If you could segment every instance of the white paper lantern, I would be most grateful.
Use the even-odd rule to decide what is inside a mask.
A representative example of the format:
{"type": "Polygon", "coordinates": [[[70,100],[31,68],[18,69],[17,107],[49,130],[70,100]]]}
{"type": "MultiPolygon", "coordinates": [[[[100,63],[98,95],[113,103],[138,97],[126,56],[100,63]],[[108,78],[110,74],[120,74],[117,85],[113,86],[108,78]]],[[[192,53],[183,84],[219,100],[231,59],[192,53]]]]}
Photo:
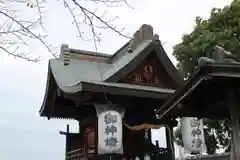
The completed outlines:
{"type": "Polygon", "coordinates": [[[198,120],[197,118],[191,117],[183,117],[185,118],[181,118],[181,129],[183,141],[185,151],[191,153],[198,154],[202,153],[206,151],[205,141],[203,128],[203,124],[202,120],[198,120]]]}
{"type": "Polygon", "coordinates": [[[98,142],[99,154],[103,154],[120,153],[122,152],[122,117],[120,113],[116,111],[112,110],[108,110],[103,112],[98,115],[98,142]]]}

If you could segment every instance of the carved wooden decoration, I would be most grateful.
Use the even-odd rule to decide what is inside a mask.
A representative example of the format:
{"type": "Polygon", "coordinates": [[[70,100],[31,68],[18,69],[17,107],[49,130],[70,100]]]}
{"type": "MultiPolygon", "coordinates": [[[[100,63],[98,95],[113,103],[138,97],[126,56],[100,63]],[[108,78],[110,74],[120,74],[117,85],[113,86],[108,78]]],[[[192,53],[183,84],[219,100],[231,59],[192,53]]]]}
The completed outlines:
{"type": "Polygon", "coordinates": [[[150,65],[151,64],[146,64],[143,68],[143,69],[137,72],[133,72],[132,74],[127,77],[129,83],[130,82],[140,84],[156,84],[154,85],[158,84],[158,77],[156,77],[156,72],[154,66],[150,65]]]}
{"type": "Polygon", "coordinates": [[[153,56],[146,58],[138,68],[126,76],[121,82],[126,83],[137,84],[144,85],[148,85],[152,86],[159,85],[157,86],[161,85],[160,80],[160,76],[159,72],[160,70],[156,67],[160,64],[157,63],[159,63],[156,57],[153,56]]]}

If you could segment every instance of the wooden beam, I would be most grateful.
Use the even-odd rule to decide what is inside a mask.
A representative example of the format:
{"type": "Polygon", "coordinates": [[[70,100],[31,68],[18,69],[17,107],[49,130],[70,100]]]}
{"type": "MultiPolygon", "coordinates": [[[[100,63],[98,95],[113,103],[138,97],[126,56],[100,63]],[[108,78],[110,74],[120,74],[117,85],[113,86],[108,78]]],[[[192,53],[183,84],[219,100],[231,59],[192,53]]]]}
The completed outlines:
{"type": "Polygon", "coordinates": [[[66,140],[65,153],[65,159],[67,160],[68,158],[68,139],[69,129],[69,125],[67,125],[66,128],[66,140]]]}
{"type": "Polygon", "coordinates": [[[58,132],[62,135],[68,135],[69,133],[69,125],[67,125],[66,128],[66,132],[64,131],[60,131],[58,132]]]}

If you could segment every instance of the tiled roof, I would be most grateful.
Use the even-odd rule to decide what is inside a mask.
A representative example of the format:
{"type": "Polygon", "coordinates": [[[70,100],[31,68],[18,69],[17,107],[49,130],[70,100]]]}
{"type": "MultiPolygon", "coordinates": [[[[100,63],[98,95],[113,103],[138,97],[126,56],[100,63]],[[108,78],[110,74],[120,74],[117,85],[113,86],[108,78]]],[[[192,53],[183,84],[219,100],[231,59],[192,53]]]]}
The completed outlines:
{"type": "Polygon", "coordinates": [[[230,88],[233,92],[237,91],[239,87],[240,75],[240,65],[232,63],[213,63],[211,64],[207,64],[199,68],[186,80],[184,85],[178,89],[176,91],[166,102],[166,103],[157,110],[157,114],[161,117],[165,116],[182,117],[200,117],[216,119],[227,119],[230,117],[229,112],[228,95],[230,88]]]}
{"type": "Polygon", "coordinates": [[[130,62],[136,58],[142,51],[146,49],[146,47],[150,45],[152,42],[152,40],[144,40],[146,41],[142,41],[135,50],[131,53],[125,54],[119,59],[115,61],[109,69],[104,72],[102,76],[104,81],[106,80],[121,69],[125,67],[126,65],[130,64],[130,62]]]}
{"type": "Polygon", "coordinates": [[[49,66],[54,78],[58,85],[63,91],[65,86],[68,86],[75,85],[81,82],[82,81],[101,81],[101,73],[103,72],[110,67],[110,64],[83,60],[71,60],[70,64],[65,66],[64,67],[64,63],[60,60],[53,59],[49,61],[49,66]]]}
{"type": "MultiPolygon", "coordinates": [[[[47,82],[47,87],[43,104],[41,109],[40,114],[45,110],[47,100],[54,89],[53,84],[57,86],[62,92],[69,93],[73,93],[80,92],[86,90],[92,90],[95,86],[98,90],[101,85],[110,92],[114,90],[118,89],[117,95],[121,95],[120,92],[130,96],[141,97],[145,96],[146,97],[153,96],[152,98],[161,98],[165,99],[176,90],[168,89],[164,89],[157,87],[150,87],[138,85],[125,84],[121,84],[117,83],[117,79],[125,74],[131,70],[144,60],[146,56],[156,50],[158,57],[163,65],[167,72],[173,72],[168,74],[175,80],[178,85],[179,83],[179,78],[175,78],[179,74],[176,69],[168,58],[166,54],[161,45],[161,42],[156,37],[158,36],[151,36],[151,26],[150,28],[150,34],[143,34],[138,36],[143,36],[143,39],[133,39],[136,41],[129,41],[114,54],[113,55],[109,55],[102,53],[92,52],[68,48],[68,45],[62,45],[60,54],[59,59],[53,59],[49,61],[49,70],[47,82]],[[114,76],[115,80],[109,79],[114,76]],[[135,93],[139,90],[139,94],[135,93]],[[130,47],[131,52],[128,51],[130,47]]],[[[103,90],[99,90],[98,92],[103,92],[103,90]]]]}

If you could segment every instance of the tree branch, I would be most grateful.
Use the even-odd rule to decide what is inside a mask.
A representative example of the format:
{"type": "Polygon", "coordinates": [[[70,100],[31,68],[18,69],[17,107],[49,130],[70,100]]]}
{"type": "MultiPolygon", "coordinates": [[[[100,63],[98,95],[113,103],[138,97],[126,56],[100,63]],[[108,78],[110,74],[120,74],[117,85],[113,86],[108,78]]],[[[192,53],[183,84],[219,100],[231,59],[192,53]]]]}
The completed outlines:
{"type": "MultiPolygon", "coordinates": [[[[26,56],[26,52],[16,53],[22,51],[21,47],[28,47],[29,45],[28,39],[35,39],[38,41],[56,58],[56,53],[52,52],[51,45],[47,44],[46,40],[46,36],[33,32],[34,26],[40,25],[43,30],[43,16],[42,5],[42,0],[10,0],[9,4],[10,3],[19,3],[19,5],[26,4],[27,7],[33,8],[37,9],[38,16],[36,21],[32,21],[28,19],[20,19],[16,16],[19,12],[6,5],[5,7],[5,2],[0,0],[0,17],[2,14],[1,20],[4,19],[0,25],[0,42],[1,50],[7,53],[12,56],[35,62],[39,60],[39,58],[33,58],[26,56]]],[[[110,20],[105,20],[103,16],[99,16],[96,12],[97,10],[93,11],[89,9],[85,6],[81,4],[76,0],[69,1],[63,0],[65,8],[67,8],[73,19],[73,23],[77,29],[78,35],[82,40],[87,41],[93,40],[96,50],[97,46],[101,39],[101,32],[98,32],[98,29],[107,29],[112,31],[116,33],[121,36],[129,39],[130,37],[123,33],[123,29],[119,30],[116,26],[112,25],[112,22],[118,18],[117,16],[110,20]],[[81,23],[87,25],[90,30],[91,38],[85,38],[84,33],[87,31],[83,31],[80,25],[81,23]],[[80,15],[75,12],[79,12],[81,17],[83,20],[82,22],[78,20],[80,15]],[[68,4],[72,1],[72,5],[68,4]]],[[[81,0],[86,2],[98,4],[102,3],[108,7],[116,7],[123,4],[131,8],[132,8],[127,2],[126,0],[81,0]]]]}
{"type": "Polygon", "coordinates": [[[5,48],[2,46],[0,46],[0,49],[7,53],[11,56],[16,57],[14,58],[19,58],[32,62],[37,62],[41,59],[37,58],[34,58],[28,57],[27,58],[26,53],[16,53],[19,48],[20,47],[15,48],[15,50],[14,51],[10,51],[6,48],[5,48]]]}
{"type": "MultiPolygon", "coordinates": [[[[122,30],[117,30],[116,27],[113,26],[109,24],[110,23],[104,20],[93,12],[89,10],[81,5],[75,0],[72,0],[74,3],[75,4],[80,8],[86,17],[90,18],[90,16],[88,14],[92,15],[94,17],[103,24],[109,29],[117,33],[121,36],[125,37],[126,38],[132,38],[122,33],[122,30]]],[[[92,24],[91,27],[93,28],[92,24]]]]}
{"type": "MultiPolygon", "coordinates": [[[[56,57],[56,54],[51,50],[51,46],[47,44],[44,40],[45,37],[39,34],[40,35],[35,34],[31,29],[34,28],[32,27],[41,21],[38,19],[35,21],[27,21],[17,20],[13,13],[11,14],[7,14],[9,13],[0,10],[0,15],[2,15],[7,19],[5,23],[3,23],[2,27],[3,29],[4,25],[7,30],[5,32],[2,28],[2,31],[0,31],[0,35],[3,36],[5,33],[6,35],[10,34],[14,35],[17,39],[16,41],[23,42],[23,44],[27,46],[27,44],[24,40],[23,37],[27,37],[29,38],[38,40],[39,42],[43,44],[46,49],[55,57],[56,57]],[[17,29],[11,29],[14,24],[15,24],[20,27],[17,29]],[[10,20],[11,22],[10,26],[6,26],[6,25],[10,20]],[[26,26],[24,23],[28,24],[30,24],[26,26]]],[[[21,58],[30,61],[35,62],[40,59],[38,58],[34,58],[28,57],[23,55],[23,53],[15,54],[17,53],[13,52],[10,54],[11,51],[6,49],[7,48],[2,46],[1,49],[7,53],[12,56],[21,58]]],[[[17,50],[18,50],[19,46],[16,46],[17,50]]],[[[2,43],[4,43],[3,41],[2,43]]]]}
{"type": "MultiPolygon", "coordinates": [[[[97,49],[97,43],[99,43],[101,39],[101,34],[97,32],[97,29],[108,29],[118,34],[123,37],[130,39],[131,37],[123,33],[123,30],[125,29],[118,30],[115,25],[111,25],[111,21],[112,22],[118,18],[119,17],[116,17],[110,20],[104,20],[104,17],[97,14],[96,11],[92,11],[88,9],[81,4],[75,0],[72,0],[73,3],[81,13],[81,15],[83,19],[83,24],[85,24],[90,28],[92,36],[91,36],[94,43],[95,49],[97,49]],[[99,23],[100,23],[100,25],[96,24],[99,23]]],[[[65,6],[69,11],[73,19],[73,24],[76,26],[79,37],[83,40],[87,40],[88,41],[92,39],[84,39],[83,33],[80,29],[80,24],[77,20],[76,14],[74,14],[73,10],[75,10],[75,8],[71,8],[69,4],[66,0],[63,0],[63,2],[65,6]]],[[[127,0],[84,0],[87,1],[96,3],[102,3],[108,6],[110,3],[112,7],[117,5],[113,5],[115,4],[119,4],[123,2],[127,5],[130,6],[126,1],[127,0]]]]}

